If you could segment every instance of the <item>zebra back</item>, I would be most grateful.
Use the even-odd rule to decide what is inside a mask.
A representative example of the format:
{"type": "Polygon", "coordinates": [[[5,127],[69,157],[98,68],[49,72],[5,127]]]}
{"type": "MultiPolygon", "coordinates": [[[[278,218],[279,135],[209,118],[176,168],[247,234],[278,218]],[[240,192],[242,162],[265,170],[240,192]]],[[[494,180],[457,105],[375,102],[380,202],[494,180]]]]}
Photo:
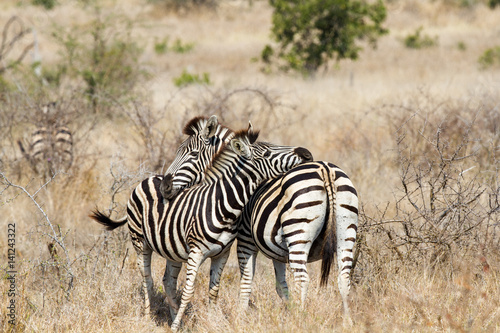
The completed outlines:
{"type": "MultiPolygon", "coordinates": [[[[306,228],[312,227],[312,220],[318,220],[320,228],[312,232],[308,230],[301,230],[298,234],[306,234],[313,239],[309,261],[323,259],[322,254],[324,242],[329,235],[341,234],[343,238],[355,237],[358,209],[358,199],[356,190],[348,176],[339,168],[332,163],[320,161],[314,161],[297,166],[278,178],[267,181],[256,191],[245,207],[240,226],[239,237],[245,242],[255,242],[260,250],[267,256],[275,260],[287,262],[289,253],[284,240],[287,236],[285,230],[292,229],[297,227],[306,228]],[[326,230],[330,222],[335,222],[331,230],[326,230]],[[343,217],[348,217],[349,223],[342,221],[343,217]],[[348,229],[354,230],[354,236],[349,233],[348,229]],[[339,223],[346,224],[339,227],[339,223]]],[[[335,248],[337,240],[333,239],[331,243],[335,248]]]]}

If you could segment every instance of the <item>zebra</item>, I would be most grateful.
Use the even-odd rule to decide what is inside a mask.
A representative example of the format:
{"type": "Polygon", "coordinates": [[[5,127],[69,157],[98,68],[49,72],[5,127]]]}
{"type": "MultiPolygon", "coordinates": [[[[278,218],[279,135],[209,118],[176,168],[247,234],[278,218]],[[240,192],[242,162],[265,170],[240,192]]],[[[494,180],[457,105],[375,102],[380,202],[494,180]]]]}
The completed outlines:
{"type": "Polygon", "coordinates": [[[242,221],[239,228],[237,250],[241,274],[240,291],[240,307],[245,309],[248,305],[254,273],[256,257],[258,250],[273,261],[276,279],[276,291],[284,300],[288,300],[289,294],[286,279],[286,262],[290,265],[295,281],[300,286],[300,304],[304,308],[309,281],[306,263],[322,260],[320,286],[326,286],[335,252],[337,256],[338,272],[338,287],[343,301],[344,317],[344,326],[351,326],[352,322],[349,305],[350,277],[353,266],[353,251],[356,238],[358,219],[358,200],[357,191],[346,173],[334,164],[321,161],[314,161],[297,166],[278,178],[266,182],[256,191],[245,208],[241,217],[242,221]]]}
{"type": "MultiPolygon", "coordinates": [[[[358,219],[358,200],[357,191],[346,173],[332,163],[320,161],[316,161],[297,166],[282,176],[264,183],[253,195],[243,212],[237,237],[238,241],[237,251],[241,274],[240,291],[240,308],[245,309],[248,305],[255,266],[255,260],[258,249],[274,261],[276,281],[276,292],[286,301],[289,296],[286,280],[286,262],[290,264],[295,280],[300,287],[300,304],[304,307],[309,281],[306,263],[322,259],[321,278],[320,286],[326,285],[335,251],[337,255],[338,272],[338,286],[343,301],[344,317],[344,326],[353,325],[349,308],[350,274],[353,267],[353,251],[356,239],[358,219]]],[[[178,188],[192,183],[184,177],[177,178],[175,168],[168,168],[174,175],[167,175],[170,182],[178,188]]],[[[197,166],[184,165],[185,169],[201,169],[200,165],[208,165],[211,161],[199,159],[193,161],[197,166]]],[[[185,159],[181,155],[175,159],[185,159]]],[[[177,276],[170,276],[173,280],[177,276]]]]}
{"type": "MultiPolygon", "coordinates": [[[[184,127],[182,133],[188,136],[180,145],[177,149],[176,154],[179,158],[174,160],[169,168],[166,172],[167,176],[156,176],[161,180],[158,193],[154,193],[156,187],[149,188],[153,195],[163,197],[163,201],[171,198],[178,192],[181,187],[188,187],[201,181],[200,175],[204,174],[204,167],[190,170],[186,170],[184,175],[182,169],[177,173],[178,181],[182,184],[172,188],[171,176],[169,179],[169,171],[173,168],[177,168],[189,158],[195,158],[203,160],[211,160],[214,155],[222,149],[223,145],[228,143],[234,134],[233,130],[223,125],[218,122],[217,116],[214,115],[209,118],[200,116],[192,118],[184,127]]],[[[178,306],[175,301],[175,297],[177,289],[177,277],[182,267],[182,263],[172,261],[167,259],[163,279],[163,283],[166,294],[166,300],[169,305],[170,314],[173,319],[176,315],[178,306]]],[[[119,221],[127,221],[132,242],[134,247],[139,253],[143,253],[143,246],[144,240],[142,224],[142,219],[139,215],[136,219],[127,219],[126,216],[119,221]]],[[[143,278],[147,280],[148,292],[145,296],[145,307],[150,317],[150,305],[152,301],[153,282],[150,275],[143,278]]],[[[146,253],[143,260],[146,264],[146,266],[150,265],[152,252],[148,258],[146,253]]],[[[142,263],[138,262],[139,267],[142,273],[142,263]]]]}
{"type": "Polygon", "coordinates": [[[55,102],[42,106],[42,115],[46,120],[44,125],[38,127],[31,133],[31,137],[26,149],[20,139],[17,142],[22,154],[27,160],[35,173],[49,177],[58,171],[67,171],[71,166],[73,162],[73,141],[72,134],[68,127],[52,120],[51,114],[56,106],[55,102]]]}
{"type": "Polygon", "coordinates": [[[251,195],[264,180],[273,178],[308,160],[309,150],[299,147],[279,146],[263,142],[256,142],[258,134],[250,128],[235,133],[229,144],[225,146],[213,159],[201,183],[179,193],[169,201],[164,201],[159,188],[162,180],[161,176],[150,177],[137,186],[130,197],[127,207],[127,218],[115,222],[97,210],[90,216],[111,230],[125,224],[129,220],[141,219],[144,239],[142,248],[137,248],[139,265],[143,274],[143,289],[146,294],[152,292],[152,285],[150,261],[152,250],[168,260],[178,263],[187,262],[186,282],[182,294],[181,302],[171,328],[174,332],[178,330],[187,305],[194,294],[194,283],[198,269],[206,258],[212,258],[209,293],[212,300],[217,298],[221,274],[229,255],[230,246],[236,237],[237,229],[236,221],[251,195]]]}

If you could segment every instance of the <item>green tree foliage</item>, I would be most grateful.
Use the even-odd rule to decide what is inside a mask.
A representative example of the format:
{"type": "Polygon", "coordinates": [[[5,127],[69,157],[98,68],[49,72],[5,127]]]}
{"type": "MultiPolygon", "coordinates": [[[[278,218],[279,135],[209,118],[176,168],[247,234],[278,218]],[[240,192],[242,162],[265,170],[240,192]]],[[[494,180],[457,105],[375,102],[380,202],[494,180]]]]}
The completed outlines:
{"type": "Polygon", "coordinates": [[[371,4],[361,0],[269,0],[274,9],[272,20],[272,35],[278,44],[276,53],[272,46],[267,45],[262,52],[261,58],[268,65],[277,60],[285,63],[278,66],[285,71],[291,69],[307,74],[312,74],[327,61],[332,58],[338,61],[342,59],[357,59],[359,52],[362,48],[356,41],[366,39],[371,46],[375,48],[377,38],[388,31],[381,26],[386,17],[386,9],[381,0],[371,4]]]}
{"type": "Polygon", "coordinates": [[[35,5],[44,7],[46,10],[50,10],[54,8],[56,6],[57,2],[56,0],[32,0],[32,4],[35,5]]]}
{"type": "Polygon", "coordinates": [[[500,0],[489,0],[488,3],[488,4],[491,9],[495,9],[498,6],[500,6],[500,0]]]}

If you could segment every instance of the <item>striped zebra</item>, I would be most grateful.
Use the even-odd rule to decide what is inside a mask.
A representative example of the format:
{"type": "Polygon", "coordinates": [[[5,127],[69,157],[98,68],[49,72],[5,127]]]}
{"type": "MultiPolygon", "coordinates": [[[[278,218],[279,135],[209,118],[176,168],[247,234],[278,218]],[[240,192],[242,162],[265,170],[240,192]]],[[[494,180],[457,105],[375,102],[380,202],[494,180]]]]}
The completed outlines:
{"type": "MultiPolygon", "coordinates": [[[[133,220],[142,224],[143,248],[137,248],[139,265],[144,277],[143,287],[145,294],[150,293],[152,289],[150,258],[153,251],[170,261],[178,263],[187,262],[186,282],[183,291],[180,306],[171,327],[174,332],[178,330],[187,305],[194,292],[194,283],[198,269],[206,258],[211,258],[210,291],[211,299],[215,299],[218,293],[220,277],[228,257],[230,246],[236,237],[237,229],[236,221],[241,214],[251,195],[264,180],[272,178],[284,173],[294,166],[308,160],[309,153],[305,148],[287,147],[256,141],[258,133],[250,129],[237,132],[231,140],[213,159],[210,166],[205,172],[201,183],[179,193],[169,201],[163,200],[160,191],[162,176],[150,177],[137,186],[129,199],[126,218],[115,222],[97,210],[90,216],[111,230],[133,220]],[[282,163],[283,159],[289,162],[282,163]]],[[[189,158],[184,163],[191,163],[189,158]]],[[[131,232],[134,245],[134,236],[131,232]]]]}
{"type": "MultiPolygon", "coordinates": [[[[45,121],[45,125],[37,127],[32,133],[26,149],[20,139],[17,141],[22,154],[28,161],[33,170],[38,174],[50,177],[57,171],[66,171],[71,167],[73,160],[73,143],[72,134],[68,127],[58,123],[57,121],[45,121]]],[[[46,105],[42,109],[42,114],[46,116],[50,120],[49,114],[56,104],[51,103],[46,105]]]]}
{"type": "Polygon", "coordinates": [[[343,171],[332,163],[316,161],[297,166],[282,176],[265,183],[256,191],[245,208],[241,217],[242,221],[238,233],[238,245],[237,250],[241,273],[240,296],[240,306],[246,309],[249,300],[255,267],[255,261],[258,250],[273,260],[276,278],[276,291],[283,299],[288,300],[289,291],[286,281],[286,262],[290,265],[296,283],[300,288],[300,302],[304,307],[309,281],[306,263],[322,260],[320,286],[326,286],[335,252],[337,256],[338,272],[338,287],[343,301],[344,315],[344,325],[352,325],[349,305],[350,277],[353,261],[353,251],[356,238],[358,219],[358,200],[357,193],[351,181],[343,171]]]}
{"type": "MultiPolygon", "coordinates": [[[[201,117],[196,117],[190,120],[183,128],[183,134],[188,136],[180,145],[176,152],[180,158],[175,159],[167,171],[167,176],[156,176],[160,181],[158,193],[152,192],[157,190],[152,185],[149,189],[154,196],[163,197],[165,200],[173,197],[181,187],[189,187],[195,183],[201,182],[201,177],[204,173],[205,166],[184,171],[180,170],[177,174],[179,185],[172,187],[171,176],[169,179],[168,173],[171,168],[177,168],[188,159],[212,160],[213,156],[221,150],[224,144],[227,144],[234,135],[234,131],[220,124],[215,114],[209,118],[201,117]]],[[[176,315],[178,306],[175,300],[177,289],[177,278],[183,263],[171,261],[167,259],[163,279],[163,284],[166,294],[166,300],[169,305],[170,314],[173,319],[176,315]]],[[[126,216],[119,221],[127,221],[132,242],[134,247],[138,253],[143,253],[142,258],[138,263],[141,273],[143,272],[142,265],[150,268],[152,252],[143,252],[144,237],[143,234],[142,217],[138,216],[134,219],[127,219],[126,216]]],[[[150,315],[153,289],[153,282],[151,274],[144,276],[148,292],[145,296],[145,307],[148,315],[150,315]]]]}
{"type": "MultiPolygon", "coordinates": [[[[300,301],[304,307],[309,281],[306,263],[322,259],[321,278],[321,286],[326,285],[335,252],[337,254],[338,272],[338,286],[343,301],[344,315],[344,325],[352,325],[349,306],[350,276],[353,259],[353,250],[356,238],[358,218],[358,199],[356,190],[346,173],[331,163],[318,161],[304,164],[294,168],[281,177],[269,181],[261,186],[251,198],[242,215],[238,235],[238,256],[241,274],[240,295],[240,307],[247,308],[254,274],[257,249],[273,260],[275,269],[277,292],[283,299],[288,300],[288,287],[286,281],[286,262],[290,264],[296,282],[300,287],[300,301]]],[[[168,169],[175,174],[166,176],[178,188],[190,183],[186,178],[177,178],[174,167],[168,169]]],[[[200,165],[208,165],[211,161],[199,159],[193,161],[197,166],[187,164],[179,167],[185,169],[201,169],[200,165]]],[[[184,159],[181,155],[175,159],[184,159]]]]}

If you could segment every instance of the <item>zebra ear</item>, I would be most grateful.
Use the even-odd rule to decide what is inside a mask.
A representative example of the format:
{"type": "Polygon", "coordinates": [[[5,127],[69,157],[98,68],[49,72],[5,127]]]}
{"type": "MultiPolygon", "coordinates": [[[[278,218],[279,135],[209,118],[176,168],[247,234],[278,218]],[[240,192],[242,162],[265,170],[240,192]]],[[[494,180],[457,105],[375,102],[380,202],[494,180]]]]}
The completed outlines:
{"type": "Polygon", "coordinates": [[[250,120],[249,123],[248,129],[247,131],[249,140],[251,144],[255,143],[259,135],[259,131],[254,131],[253,126],[250,120]]]}
{"type": "Polygon", "coordinates": [[[208,119],[208,120],[203,131],[203,136],[207,139],[211,138],[212,137],[216,134],[216,130],[218,125],[218,121],[217,116],[213,115],[208,119]]]}
{"type": "Polygon", "coordinates": [[[231,140],[231,146],[234,152],[239,155],[247,158],[251,158],[251,153],[249,148],[247,144],[241,140],[237,138],[231,140]]]}

